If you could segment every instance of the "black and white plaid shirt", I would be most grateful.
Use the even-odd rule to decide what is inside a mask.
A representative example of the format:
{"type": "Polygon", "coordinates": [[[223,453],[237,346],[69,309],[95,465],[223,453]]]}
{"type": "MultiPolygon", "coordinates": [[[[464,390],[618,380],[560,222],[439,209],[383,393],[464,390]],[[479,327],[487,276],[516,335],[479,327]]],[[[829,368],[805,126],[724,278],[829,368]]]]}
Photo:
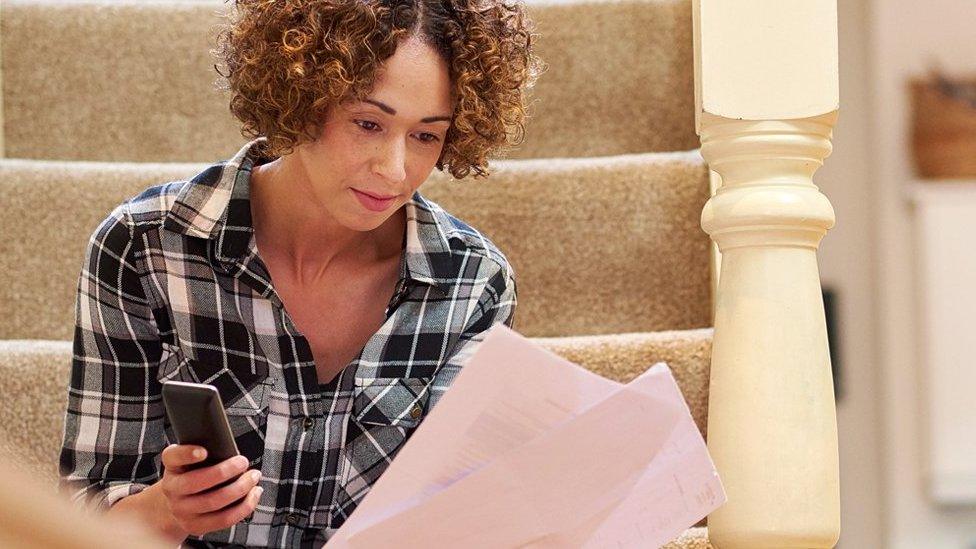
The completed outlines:
{"type": "Polygon", "coordinates": [[[250,168],[266,161],[249,153],[258,139],[246,144],[232,159],[214,164],[190,180],[155,185],[117,207],[91,236],[79,281],[74,352],[60,465],[63,486],[75,498],[107,507],[161,478],[160,451],[175,441],[161,399],[161,383],[170,379],[214,384],[221,396],[239,449],[262,474],[263,495],[252,517],[230,528],[185,540],[185,546],[320,547],[345,521],[451,383],[488,328],[495,323],[512,324],[516,303],[515,274],[502,253],[484,236],[416,193],[406,205],[406,239],[398,284],[387,309],[386,322],[337,378],[320,388],[309,343],[293,326],[256,251],[249,201],[250,168]]]}

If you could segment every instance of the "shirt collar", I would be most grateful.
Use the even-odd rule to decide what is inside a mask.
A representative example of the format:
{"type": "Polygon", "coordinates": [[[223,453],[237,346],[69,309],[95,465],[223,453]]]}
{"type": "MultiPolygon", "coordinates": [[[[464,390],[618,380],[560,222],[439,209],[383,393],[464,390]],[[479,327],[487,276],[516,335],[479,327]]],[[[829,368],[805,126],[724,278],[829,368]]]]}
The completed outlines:
{"type": "MultiPolygon", "coordinates": [[[[255,252],[249,197],[250,174],[253,167],[269,162],[274,159],[258,156],[255,145],[267,139],[261,136],[244,145],[231,159],[211,165],[188,181],[180,190],[164,222],[164,227],[177,233],[212,241],[213,258],[226,265],[245,263],[255,252]]],[[[417,191],[404,206],[406,213],[405,251],[399,277],[434,286],[446,294],[459,273],[459,256],[452,252],[451,243],[455,227],[449,215],[438,205],[428,200],[417,191]]]]}
{"type": "Polygon", "coordinates": [[[401,272],[402,277],[439,287],[445,294],[449,293],[461,270],[460,262],[463,255],[453,253],[452,244],[464,242],[459,238],[453,238],[455,226],[450,217],[439,205],[429,201],[416,191],[406,205],[406,237],[403,267],[406,272],[401,272]]]}

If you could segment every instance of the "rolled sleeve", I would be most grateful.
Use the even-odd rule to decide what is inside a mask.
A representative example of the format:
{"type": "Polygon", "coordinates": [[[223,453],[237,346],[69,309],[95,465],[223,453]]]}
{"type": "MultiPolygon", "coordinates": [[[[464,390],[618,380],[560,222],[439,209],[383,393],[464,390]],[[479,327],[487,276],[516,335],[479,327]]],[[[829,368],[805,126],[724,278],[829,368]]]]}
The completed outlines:
{"type": "Polygon", "coordinates": [[[59,488],[77,502],[108,508],[123,498],[141,491],[157,480],[160,472],[159,455],[167,443],[164,431],[164,415],[157,373],[162,353],[161,340],[135,258],[139,241],[121,206],[101,223],[90,238],[77,288],[76,321],[73,342],[73,354],[59,467],[60,475],[59,488]]]}

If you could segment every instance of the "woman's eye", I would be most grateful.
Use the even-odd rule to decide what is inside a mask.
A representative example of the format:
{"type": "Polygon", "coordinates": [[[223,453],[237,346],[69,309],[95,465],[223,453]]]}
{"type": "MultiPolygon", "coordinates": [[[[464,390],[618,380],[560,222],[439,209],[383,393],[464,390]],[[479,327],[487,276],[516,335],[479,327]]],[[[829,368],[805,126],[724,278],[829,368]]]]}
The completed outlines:
{"type": "MultiPolygon", "coordinates": [[[[378,123],[366,120],[354,120],[357,126],[368,132],[373,132],[379,129],[378,123]]],[[[433,143],[439,141],[439,136],[427,132],[419,134],[419,140],[424,143],[433,143]]]]}
{"type": "Polygon", "coordinates": [[[357,120],[356,123],[358,125],[363,129],[367,131],[372,131],[379,126],[375,123],[370,121],[364,120],[357,120]]]}

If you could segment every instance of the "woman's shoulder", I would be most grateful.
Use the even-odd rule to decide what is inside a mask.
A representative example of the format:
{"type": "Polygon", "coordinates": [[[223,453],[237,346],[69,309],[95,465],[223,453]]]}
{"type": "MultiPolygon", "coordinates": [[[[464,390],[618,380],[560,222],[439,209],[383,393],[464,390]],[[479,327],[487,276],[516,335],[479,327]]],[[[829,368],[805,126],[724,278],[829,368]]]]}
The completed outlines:
{"type": "Polygon", "coordinates": [[[153,184],[136,194],[127,198],[105,217],[105,221],[114,220],[127,225],[134,229],[144,227],[161,226],[171,212],[180,194],[190,182],[189,180],[174,180],[166,182],[153,184]]]}
{"type": "Polygon", "coordinates": [[[505,253],[486,235],[481,231],[448,211],[437,203],[417,192],[414,196],[418,226],[435,226],[438,232],[449,243],[449,247],[452,253],[461,255],[472,254],[487,260],[509,276],[514,277],[514,271],[505,253]]]}
{"type": "Polygon", "coordinates": [[[149,268],[146,262],[141,259],[150,253],[153,246],[150,242],[159,242],[161,237],[152,235],[161,231],[174,206],[180,193],[190,182],[186,180],[174,180],[166,182],[153,184],[118,204],[100,220],[89,236],[86,248],[86,263],[93,262],[89,267],[105,264],[106,257],[112,259],[108,264],[118,263],[121,268],[144,274],[144,270],[149,268]]]}

